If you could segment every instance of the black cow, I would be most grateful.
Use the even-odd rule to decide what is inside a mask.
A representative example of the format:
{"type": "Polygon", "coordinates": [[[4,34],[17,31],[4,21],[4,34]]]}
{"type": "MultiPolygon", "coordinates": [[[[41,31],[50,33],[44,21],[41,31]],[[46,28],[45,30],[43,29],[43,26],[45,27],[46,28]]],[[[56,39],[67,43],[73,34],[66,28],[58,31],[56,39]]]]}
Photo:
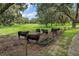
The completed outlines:
{"type": "Polygon", "coordinates": [[[52,28],[51,31],[54,36],[58,35],[58,33],[60,29],[61,28],[55,28],[57,29],[52,28]]]}
{"type": "Polygon", "coordinates": [[[35,40],[37,43],[39,39],[41,34],[28,34],[27,36],[27,40],[29,43],[29,40],[35,40]]]}
{"type": "Polygon", "coordinates": [[[40,33],[42,31],[39,29],[35,29],[37,30],[35,31],[40,33]]]}
{"type": "Polygon", "coordinates": [[[20,36],[22,36],[26,38],[29,32],[30,31],[18,31],[18,36],[20,40],[20,36]]]}
{"type": "Polygon", "coordinates": [[[41,29],[42,32],[46,34],[48,34],[48,30],[46,29],[41,29]]]}

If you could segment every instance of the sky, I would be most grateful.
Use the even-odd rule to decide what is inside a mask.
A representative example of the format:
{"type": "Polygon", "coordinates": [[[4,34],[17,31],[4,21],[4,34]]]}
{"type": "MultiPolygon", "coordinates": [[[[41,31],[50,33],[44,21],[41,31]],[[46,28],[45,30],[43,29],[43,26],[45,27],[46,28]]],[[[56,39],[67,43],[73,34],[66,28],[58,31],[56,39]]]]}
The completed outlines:
{"type": "Polygon", "coordinates": [[[21,10],[22,17],[27,18],[30,20],[33,18],[38,18],[36,17],[37,13],[37,9],[35,5],[28,4],[27,10],[26,8],[23,13],[21,10]]]}

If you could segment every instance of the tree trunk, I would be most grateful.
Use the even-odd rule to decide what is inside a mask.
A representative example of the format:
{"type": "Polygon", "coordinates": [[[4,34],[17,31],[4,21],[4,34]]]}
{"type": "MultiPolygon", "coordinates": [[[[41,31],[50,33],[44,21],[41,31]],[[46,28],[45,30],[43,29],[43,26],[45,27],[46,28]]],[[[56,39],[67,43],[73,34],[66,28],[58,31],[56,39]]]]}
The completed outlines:
{"type": "Polygon", "coordinates": [[[51,23],[51,28],[52,26],[52,21],[51,23]]]}
{"type": "MultiPolygon", "coordinates": [[[[76,21],[75,23],[72,16],[71,18],[71,14],[70,16],[66,11],[63,11],[65,15],[66,14],[72,21],[72,28],[76,28],[76,21]]],[[[78,16],[78,2],[76,8],[75,14],[76,12],[75,20],[77,20],[78,16]]]]}
{"type": "Polygon", "coordinates": [[[65,24],[61,23],[62,26],[65,24]]]}
{"type": "Polygon", "coordinates": [[[56,27],[58,24],[59,23],[55,23],[56,27]]]}
{"type": "Polygon", "coordinates": [[[76,22],[72,21],[72,28],[76,28],[76,22]]]}
{"type": "Polygon", "coordinates": [[[49,24],[45,24],[47,28],[47,26],[49,24]]]}
{"type": "Polygon", "coordinates": [[[76,4],[76,13],[75,20],[72,21],[72,28],[76,28],[76,23],[78,23],[78,4],[76,4]]]}
{"type": "Polygon", "coordinates": [[[50,20],[51,28],[52,26],[52,20],[50,20]]]}

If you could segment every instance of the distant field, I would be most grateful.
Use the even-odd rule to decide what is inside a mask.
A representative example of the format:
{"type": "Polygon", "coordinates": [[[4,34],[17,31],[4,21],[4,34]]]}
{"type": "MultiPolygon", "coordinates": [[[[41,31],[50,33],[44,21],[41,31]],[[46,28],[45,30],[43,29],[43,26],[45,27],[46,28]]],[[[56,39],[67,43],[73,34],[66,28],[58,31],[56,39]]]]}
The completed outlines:
{"type": "MultiPolygon", "coordinates": [[[[16,32],[21,30],[26,31],[28,30],[31,31],[35,30],[37,28],[47,28],[47,29],[51,28],[54,27],[52,28],[57,28],[57,27],[62,28],[64,28],[64,26],[69,27],[71,27],[71,24],[67,24],[63,26],[61,24],[59,24],[56,26],[56,24],[53,24],[52,27],[50,25],[49,23],[48,27],[44,26],[46,25],[36,24],[27,24],[17,25],[19,24],[11,26],[1,27],[0,30],[0,35],[5,35],[13,33],[17,33],[16,32]]],[[[79,25],[76,26],[79,27],[79,25]]]]}
{"type": "Polygon", "coordinates": [[[5,35],[13,33],[17,33],[16,32],[21,30],[25,31],[30,30],[28,31],[33,30],[39,27],[39,25],[37,24],[23,24],[21,25],[15,25],[8,27],[4,27],[0,29],[0,35],[5,35]]]}

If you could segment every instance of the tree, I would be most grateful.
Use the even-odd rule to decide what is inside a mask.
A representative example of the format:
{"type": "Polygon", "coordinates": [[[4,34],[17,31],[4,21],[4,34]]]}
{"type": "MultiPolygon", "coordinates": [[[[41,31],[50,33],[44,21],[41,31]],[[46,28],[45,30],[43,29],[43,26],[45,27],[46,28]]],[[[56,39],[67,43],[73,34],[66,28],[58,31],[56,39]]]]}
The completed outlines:
{"type": "MultiPolygon", "coordinates": [[[[0,3],[0,8],[1,6],[0,10],[0,14],[1,14],[7,10],[10,6],[14,5],[14,3],[0,3]]],[[[24,11],[25,8],[26,10],[27,6],[25,3],[16,3],[16,5],[19,5],[19,10],[20,10],[24,11]]]]}
{"type": "Polygon", "coordinates": [[[55,13],[55,8],[51,6],[56,6],[53,4],[49,4],[46,3],[42,4],[37,4],[37,10],[39,18],[43,19],[42,23],[45,24],[46,24],[46,27],[48,23],[51,23],[51,27],[52,25],[52,19],[55,13]]]}
{"type": "MultiPolygon", "coordinates": [[[[41,4],[41,6],[38,6],[38,8],[39,10],[38,10],[38,14],[40,18],[44,17],[45,18],[44,16],[46,16],[46,17],[49,16],[49,18],[46,18],[48,20],[50,18],[51,20],[53,15],[54,16],[54,15],[58,17],[57,15],[55,15],[56,13],[61,12],[63,15],[65,15],[66,17],[70,18],[71,21],[72,21],[72,28],[76,28],[76,23],[79,22],[77,20],[78,19],[78,4],[77,3],[75,7],[76,7],[76,11],[74,12],[74,9],[72,7],[73,6],[73,3],[56,3],[56,4],[41,4]],[[55,13],[54,13],[51,11],[48,12],[49,9],[53,9],[55,13]],[[49,12],[51,12],[51,14],[49,14],[49,12]],[[49,15],[51,15],[50,17],[49,15]],[[54,8],[51,7],[54,7],[54,8]],[[75,16],[73,17],[73,16],[75,16]],[[55,10],[54,9],[55,9],[55,10]],[[47,12],[48,12],[48,13],[47,12]],[[40,17],[41,16],[41,17],[40,17]]],[[[63,18],[61,22],[63,21],[63,18]]],[[[58,20],[57,18],[56,20],[58,20]]],[[[61,16],[62,17],[62,16],[61,16]]],[[[54,17],[53,17],[54,18],[54,17]]],[[[68,20],[69,21],[69,20],[68,20]]],[[[65,21],[64,22],[65,22],[65,21]]]]}
{"type": "Polygon", "coordinates": [[[59,19],[55,21],[58,23],[61,23],[62,25],[66,25],[64,24],[70,21],[70,20],[67,15],[66,15],[61,12],[57,12],[56,15],[56,19],[59,19]]]}
{"type": "Polygon", "coordinates": [[[39,23],[38,19],[39,20],[38,18],[32,18],[30,21],[29,19],[30,23],[39,23]]]}
{"type": "Polygon", "coordinates": [[[22,19],[22,15],[21,15],[20,11],[25,11],[23,10],[27,8],[27,5],[26,4],[22,4],[18,3],[20,4],[1,4],[0,8],[1,6],[0,11],[1,9],[1,15],[0,16],[2,17],[1,22],[1,24],[6,25],[10,25],[15,22],[18,21],[20,23],[22,23],[26,20],[22,19]]]}
{"type": "Polygon", "coordinates": [[[59,7],[58,5],[58,10],[59,10],[69,17],[72,22],[72,28],[76,28],[76,23],[78,22],[77,18],[78,20],[78,4],[74,3],[77,5],[75,7],[76,9],[74,13],[74,8],[70,7],[70,5],[73,6],[73,4],[61,4],[59,7]]]}
{"type": "Polygon", "coordinates": [[[0,10],[0,14],[1,14],[6,11],[9,7],[13,5],[13,3],[9,3],[5,4],[0,4],[1,6],[0,7],[2,7],[0,10]]]}

